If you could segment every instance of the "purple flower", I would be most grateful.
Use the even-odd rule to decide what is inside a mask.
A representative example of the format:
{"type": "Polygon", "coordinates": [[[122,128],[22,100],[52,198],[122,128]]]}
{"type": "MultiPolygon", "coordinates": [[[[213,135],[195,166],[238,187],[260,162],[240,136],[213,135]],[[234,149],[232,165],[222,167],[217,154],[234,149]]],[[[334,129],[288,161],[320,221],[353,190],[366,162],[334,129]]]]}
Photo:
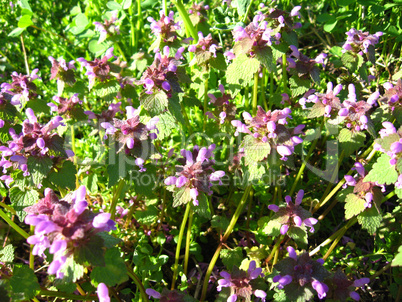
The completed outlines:
{"type": "Polygon", "coordinates": [[[224,278],[218,280],[218,285],[217,290],[221,291],[224,286],[230,288],[230,295],[226,301],[237,301],[237,298],[241,297],[246,301],[251,301],[251,296],[253,295],[259,298],[263,301],[265,301],[266,293],[262,290],[257,288],[258,285],[252,281],[260,276],[264,278],[264,275],[261,268],[256,268],[256,263],[254,260],[249,263],[249,268],[246,272],[235,267],[231,275],[227,271],[223,271],[219,274],[224,278]]]}
{"type": "Polygon", "coordinates": [[[147,18],[148,21],[151,22],[150,27],[154,35],[155,35],[161,38],[163,42],[173,42],[176,38],[177,40],[177,31],[181,30],[180,22],[175,23],[174,18],[174,12],[172,11],[169,12],[168,16],[165,16],[164,12],[162,9],[160,12],[160,20],[157,21],[150,17],[147,18]]]}
{"type": "Polygon", "coordinates": [[[97,287],[97,293],[99,300],[99,302],[110,302],[109,292],[108,291],[108,287],[103,283],[99,283],[97,287]]]}
{"type": "Polygon", "coordinates": [[[343,52],[350,51],[357,53],[368,53],[370,46],[374,47],[379,42],[379,38],[384,34],[382,32],[378,32],[372,35],[371,36],[368,32],[364,32],[353,28],[347,32],[346,31],[347,39],[343,47],[343,52]]]}
{"type": "Polygon", "coordinates": [[[114,11],[113,10],[112,15],[110,20],[105,19],[103,23],[97,22],[93,22],[97,31],[100,32],[100,36],[98,42],[98,44],[102,43],[109,36],[117,35],[120,34],[119,27],[118,25],[115,25],[116,20],[117,22],[118,16],[118,11],[114,11]]]}

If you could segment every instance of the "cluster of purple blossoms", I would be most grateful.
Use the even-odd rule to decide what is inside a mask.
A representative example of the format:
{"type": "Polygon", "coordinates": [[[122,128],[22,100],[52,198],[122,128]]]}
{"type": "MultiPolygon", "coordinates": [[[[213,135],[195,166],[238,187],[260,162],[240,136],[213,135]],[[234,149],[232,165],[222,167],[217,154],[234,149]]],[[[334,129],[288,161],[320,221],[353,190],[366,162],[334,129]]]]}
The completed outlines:
{"type": "Polygon", "coordinates": [[[329,290],[328,286],[324,283],[324,279],[329,276],[329,272],[323,267],[324,260],[320,259],[314,262],[307,253],[303,253],[298,256],[294,248],[289,246],[287,249],[289,257],[284,259],[275,265],[275,269],[279,271],[280,275],[278,275],[273,278],[273,282],[278,282],[277,289],[284,289],[289,299],[296,292],[300,293],[300,288],[313,288],[317,293],[320,300],[326,297],[329,290]]]}
{"type": "Polygon", "coordinates": [[[89,79],[89,90],[95,85],[95,80],[97,79],[102,82],[106,81],[110,78],[112,70],[112,63],[107,61],[115,56],[113,54],[114,48],[112,47],[107,50],[104,57],[101,59],[95,58],[95,61],[88,61],[81,57],[76,60],[86,67],[87,71],[86,74],[89,79]]]}
{"type": "Polygon", "coordinates": [[[249,113],[245,112],[242,114],[246,124],[244,124],[238,120],[232,120],[231,124],[237,128],[235,135],[236,137],[240,133],[245,133],[251,135],[258,140],[265,143],[270,144],[271,149],[275,149],[281,156],[281,160],[286,161],[288,156],[292,155],[294,152],[294,147],[298,144],[302,143],[303,140],[299,137],[294,135],[301,134],[304,127],[304,125],[300,125],[293,129],[289,129],[284,125],[288,124],[287,119],[291,119],[291,109],[287,108],[280,110],[269,111],[265,112],[262,107],[258,106],[256,117],[252,117],[249,113]]]}
{"type": "Polygon", "coordinates": [[[196,54],[202,54],[205,56],[211,56],[216,57],[216,52],[217,48],[221,48],[217,45],[219,44],[214,38],[213,40],[212,36],[210,32],[205,38],[202,33],[201,30],[198,34],[199,39],[197,44],[190,45],[187,50],[196,54]]]}
{"type": "Polygon", "coordinates": [[[357,54],[362,55],[369,52],[369,48],[370,46],[374,47],[379,41],[379,39],[383,34],[382,32],[378,32],[372,35],[369,34],[369,32],[364,32],[360,30],[357,30],[353,27],[350,31],[346,32],[347,38],[346,42],[343,46],[343,52],[350,51],[357,54]]]}
{"type": "Polygon", "coordinates": [[[58,60],[55,59],[51,56],[48,57],[52,64],[50,81],[51,80],[56,78],[58,82],[61,81],[66,83],[70,86],[74,84],[76,80],[75,79],[74,70],[76,69],[75,65],[75,61],[73,60],[67,63],[63,58],[62,58],[58,60]]]}
{"type": "Polygon", "coordinates": [[[332,298],[335,300],[344,301],[349,297],[356,301],[360,301],[360,295],[355,291],[356,287],[361,287],[370,282],[370,278],[363,278],[357,279],[353,281],[348,280],[347,276],[339,270],[334,273],[332,277],[328,280],[328,284],[331,290],[327,293],[327,297],[332,298]]]}
{"type": "Polygon", "coordinates": [[[295,199],[295,202],[293,203],[291,198],[289,195],[285,196],[286,206],[280,207],[274,204],[268,206],[269,209],[275,212],[275,215],[270,219],[273,221],[278,221],[281,225],[280,232],[283,236],[288,232],[289,228],[295,227],[302,228],[309,227],[312,234],[314,231],[314,225],[317,224],[318,220],[311,217],[311,213],[300,206],[304,195],[304,190],[299,190],[295,199]]]}
{"type": "MultiPolygon", "coordinates": [[[[294,22],[294,17],[300,19],[300,12],[301,6],[295,6],[290,13],[279,9],[273,8],[268,9],[268,15],[264,14],[258,10],[257,15],[260,20],[266,20],[270,22],[270,26],[278,31],[284,31],[289,32],[302,26],[301,22],[294,22]]],[[[266,6],[263,6],[262,9],[266,6]]]]}
{"type": "Polygon", "coordinates": [[[49,247],[49,253],[53,255],[53,260],[48,269],[48,274],[56,274],[56,278],[63,278],[64,274],[61,271],[68,258],[74,254],[74,251],[82,247],[94,236],[98,233],[115,229],[115,222],[110,219],[110,213],[106,213],[94,214],[87,208],[88,204],[86,200],[86,190],[85,186],[81,186],[69,196],[72,201],[60,200],[50,188],[45,189],[45,197],[32,206],[28,207],[23,210],[29,214],[25,218],[25,223],[31,225],[35,226],[35,234],[27,238],[28,243],[34,245],[32,254],[46,258],[44,252],[49,247]]]}
{"type": "Polygon", "coordinates": [[[198,16],[206,16],[206,11],[210,9],[209,5],[204,5],[204,1],[203,1],[199,3],[194,3],[188,12],[190,13],[188,14],[194,14],[198,16]]]}
{"type": "MultiPolygon", "coordinates": [[[[148,139],[152,140],[157,138],[157,134],[149,132],[153,130],[157,130],[156,125],[160,119],[157,117],[152,117],[146,125],[140,122],[139,110],[135,109],[131,106],[126,106],[127,116],[127,120],[121,120],[114,118],[112,122],[102,122],[101,125],[106,130],[105,135],[105,140],[108,135],[112,135],[115,139],[117,141],[122,145],[121,150],[125,147],[126,154],[130,153],[132,149],[144,147],[144,142],[148,140],[148,139]]],[[[138,157],[135,162],[143,171],[143,165],[144,161],[142,158],[138,157]]]]}
{"type": "Polygon", "coordinates": [[[11,105],[18,105],[22,102],[27,102],[31,99],[37,96],[36,91],[37,87],[33,82],[33,80],[40,78],[37,74],[39,70],[34,68],[30,75],[26,75],[18,74],[16,71],[11,74],[12,79],[12,83],[2,83],[0,86],[2,94],[6,94],[11,95],[11,105]]]}
{"type": "Polygon", "coordinates": [[[218,98],[211,94],[207,94],[211,100],[210,102],[214,105],[214,111],[210,112],[206,112],[206,115],[210,118],[220,122],[220,124],[224,124],[225,121],[231,122],[235,117],[237,110],[235,104],[231,102],[232,98],[231,94],[226,94],[224,88],[222,84],[220,84],[219,89],[222,94],[222,96],[218,98]]]}
{"type": "MultiPolygon", "coordinates": [[[[220,178],[224,176],[225,172],[220,170],[216,172],[211,166],[216,162],[212,159],[215,146],[214,143],[207,148],[205,147],[201,148],[195,145],[192,152],[184,149],[181,150],[181,155],[184,157],[177,159],[182,166],[176,165],[176,176],[167,177],[164,182],[168,186],[173,186],[177,189],[188,192],[188,197],[193,200],[193,205],[198,206],[198,200],[197,198],[200,192],[210,195],[212,194],[211,188],[212,186],[212,181],[219,181],[219,184],[222,184],[220,178]]],[[[189,199],[184,202],[187,203],[189,199]]]]}
{"type": "Polygon", "coordinates": [[[225,287],[230,288],[230,295],[227,300],[227,302],[235,302],[239,297],[241,301],[251,301],[251,296],[253,295],[256,297],[261,299],[261,301],[265,301],[266,296],[266,292],[262,290],[257,288],[253,281],[259,277],[264,277],[264,274],[262,272],[262,268],[256,267],[256,263],[254,260],[249,263],[249,267],[247,271],[240,270],[235,267],[233,272],[231,274],[225,271],[220,272],[220,275],[224,278],[218,280],[218,285],[217,290],[220,291],[225,287]]]}
{"type": "Polygon", "coordinates": [[[118,18],[118,11],[114,11],[113,10],[112,15],[110,20],[104,20],[104,23],[97,22],[93,22],[94,26],[95,24],[95,29],[100,32],[100,36],[98,42],[99,44],[106,40],[107,36],[111,36],[115,34],[120,34],[119,28],[120,27],[114,24],[118,18]]]}
{"type": "Polygon", "coordinates": [[[385,193],[385,186],[376,182],[364,182],[364,178],[367,174],[362,164],[358,162],[356,162],[351,170],[355,170],[359,175],[358,179],[350,175],[344,175],[345,181],[346,181],[342,188],[349,186],[355,187],[353,193],[366,200],[365,208],[372,208],[372,202],[374,198],[374,191],[376,187],[381,187],[381,191],[385,193]]]}
{"type": "Polygon", "coordinates": [[[65,155],[59,152],[55,153],[53,149],[60,150],[63,140],[57,133],[51,132],[62,124],[63,117],[58,116],[54,117],[45,125],[40,125],[37,120],[37,118],[31,108],[27,108],[26,112],[28,119],[23,122],[22,129],[22,133],[17,134],[13,128],[10,128],[9,132],[13,140],[8,142],[8,147],[4,146],[0,146],[0,151],[2,154],[2,158],[0,162],[0,167],[2,167],[4,175],[0,177],[0,180],[4,181],[8,186],[13,180],[11,176],[7,175],[7,169],[14,166],[13,163],[16,163],[18,169],[24,171],[24,176],[28,176],[29,172],[27,168],[27,160],[29,156],[42,157],[46,155],[63,157],[72,155],[70,150],[65,151],[65,155]]]}
{"type": "MultiPolygon", "coordinates": [[[[307,56],[303,54],[298,50],[296,46],[290,44],[289,48],[293,51],[287,59],[288,66],[287,67],[288,70],[294,69],[299,77],[303,77],[305,78],[310,75],[314,81],[318,81],[319,77],[319,71],[316,64],[322,64],[322,66],[325,66],[324,61],[328,54],[323,53],[319,54],[315,59],[312,59],[307,56]]],[[[281,61],[281,58],[278,60],[281,61]]]]}
{"type": "Polygon", "coordinates": [[[57,112],[58,115],[66,115],[71,118],[71,113],[82,104],[82,101],[78,98],[78,94],[74,94],[74,95],[67,99],[67,98],[60,97],[58,96],[54,96],[53,99],[58,105],[57,105],[52,102],[50,102],[47,104],[50,108],[52,112],[57,112]]]}
{"type": "Polygon", "coordinates": [[[179,61],[182,57],[184,51],[184,47],[180,47],[177,51],[174,57],[169,57],[169,52],[170,50],[168,46],[165,46],[163,50],[163,55],[160,53],[156,53],[154,61],[146,70],[143,74],[140,80],[134,82],[138,85],[144,85],[147,94],[153,94],[163,89],[165,91],[170,95],[172,90],[176,92],[181,92],[180,86],[178,86],[176,73],[177,69],[181,62],[179,61]]]}
{"type": "Polygon", "coordinates": [[[164,287],[161,293],[151,288],[146,288],[146,293],[149,297],[149,299],[154,298],[154,299],[158,299],[162,302],[193,302],[197,301],[189,295],[183,292],[181,292],[177,290],[169,290],[165,288],[164,287]]]}
{"type": "Polygon", "coordinates": [[[395,86],[391,83],[390,82],[386,82],[383,86],[385,89],[384,97],[387,102],[387,103],[391,108],[392,112],[395,108],[401,108],[402,106],[402,81],[400,78],[395,86]]]}
{"type": "Polygon", "coordinates": [[[181,27],[179,22],[176,23],[174,20],[174,12],[172,11],[169,12],[168,16],[165,16],[164,12],[162,9],[160,12],[160,19],[161,20],[157,21],[151,17],[148,17],[147,20],[151,23],[150,27],[152,31],[156,36],[161,38],[163,42],[173,42],[176,38],[177,40],[177,31],[181,31],[181,27]]]}
{"type": "Polygon", "coordinates": [[[113,103],[110,104],[107,110],[105,110],[100,114],[95,114],[94,112],[90,111],[84,111],[85,114],[88,115],[88,119],[96,119],[102,122],[108,122],[113,121],[113,120],[115,116],[118,112],[121,112],[120,105],[121,107],[121,102],[119,102],[115,104],[113,103]]]}

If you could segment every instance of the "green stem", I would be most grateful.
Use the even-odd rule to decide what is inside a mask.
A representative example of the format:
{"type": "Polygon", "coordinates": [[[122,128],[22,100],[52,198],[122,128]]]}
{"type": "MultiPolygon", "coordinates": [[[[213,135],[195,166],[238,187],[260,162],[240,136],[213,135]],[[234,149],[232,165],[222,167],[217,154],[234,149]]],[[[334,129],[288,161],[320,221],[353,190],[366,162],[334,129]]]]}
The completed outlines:
{"type": "Polygon", "coordinates": [[[209,281],[210,276],[218,258],[223,245],[226,241],[231,233],[242,211],[244,206],[247,202],[252,187],[250,184],[245,190],[242,197],[230,222],[226,230],[216,251],[211,260],[205,275],[204,280],[202,292],[200,301],[204,301],[206,297],[209,281]]]}
{"type": "Polygon", "coordinates": [[[266,100],[265,91],[266,88],[265,84],[266,70],[267,69],[263,68],[263,75],[261,79],[261,88],[260,103],[264,105],[265,112],[269,110],[268,107],[266,100]]]}
{"type": "Polygon", "coordinates": [[[124,179],[120,179],[120,180],[115,189],[112,201],[109,212],[111,215],[111,219],[114,220],[115,218],[117,202],[120,196],[122,190],[125,184],[124,179]]]}
{"type": "MultiPolygon", "coordinates": [[[[29,262],[29,266],[34,272],[34,256],[32,252],[33,250],[34,245],[31,244],[30,247],[29,262]]],[[[30,234],[31,236],[34,232],[34,228],[35,228],[32,224],[30,227],[30,234]]]]}
{"type": "Polygon", "coordinates": [[[242,20],[242,21],[244,24],[247,20],[250,10],[251,6],[253,1],[250,1],[250,3],[248,7],[247,6],[247,10],[242,20]]]}
{"type": "Polygon", "coordinates": [[[142,299],[143,302],[148,302],[148,296],[145,291],[145,288],[142,282],[141,281],[131,268],[127,265],[127,273],[129,277],[133,280],[140,292],[142,299]]]}
{"type": "Polygon", "coordinates": [[[125,55],[124,54],[124,53],[121,48],[119,42],[117,42],[114,44],[120,54],[125,62],[127,62],[127,59],[125,55]]]}
{"type": "Polygon", "coordinates": [[[289,194],[288,195],[292,196],[295,191],[297,185],[303,173],[308,161],[312,154],[315,149],[316,145],[321,134],[322,129],[325,121],[325,119],[323,119],[316,137],[312,143],[307,155],[306,156],[304,160],[300,169],[299,170],[291,189],[289,194]]]}
{"type": "Polygon", "coordinates": [[[41,296],[54,297],[65,298],[66,300],[81,301],[99,301],[98,297],[94,294],[85,296],[75,295],[76,294],[71,294],[55,291],[46,290],[42,289],[39,294],[41,296]]]}
{"type": "Polygon", "coordinates": [[[30,75],[30,71],[29,67],[28,60],[25,47],[23,36],[23,34],[20,35],[20,36],[22,48],[23,50],[24,59],[27,75],[30,75]]]}
{"type": "Polygon", "coordinates": [[[249,111],[249,86],[247,86],[245,87],[244,100],[245,108],[248,113],[249,111]]]}
{"type": "Polygon", "coordinates": [[[136,33],[134,21],[133,16],[133,8],[132,4],[129,8],[129,18],[130,26],[131,30],[130,41],[131,52],[134,53],[138,50],[136,49],[135,48],[135,41],[136,33]]]}
{"type": "Polygon", "coordinates": [[[0,209],[0,217],[4,219],[13,229],[26,239],[29,237],[29,234],[22,229],[15,223],[0,209]]]}
{"type": "Polygon", "coordinates": [[[181,102],[180,105],[181,105],[181,109],[185,122],[185,123],[187,127],[188,133],[189,131],[190,137],[193,133],[193,131],[190,123],[189,120],[187,113],[183,104],[183,102],[181,102]]]}
{"type": "Polygon", "coordinates": [[[258,84],[259,80],[258,78],[259,74],[257,71],[254,75],[253,93],[252,106],[253,116],[255,116],[257,112],[257,108],[258,94],[258,84]]]}
{"type": "Polygon", "coordinates": [[[167,0],[163,0],[163,8],[165,16],[168,16],[167,4],[167,0]]]}
{"type": "Polygon", "coordinates": [[[286,71],[287,65],[287,59],[286,54],[283,54],[282,57],[282,76],[283,90],[286,94],[287,90],[287,69],[286,71]]]}
{"type": "MultiPolygon", "coordinates": [[[[78,172],[77,161],[76,149],[75,140],[75,132],[74,125],[71,125],[70,128],[71,134],[71,138],[72,150],[74,154],[73,158],[73,162],[76,167],[76,168],[78,172]]],[[[79,186],[79,181],[78,174],[76,174],[76,190],[79,186]]]]}
{"type": "Polygon", "coordinates": [[[269,110],[273,109],[272,108],[273,102],[274,86],[274,74],[272,71],[270,74],[270,79],[269,98],[270,96],[269,103],[269,110]]]}
{"type": "Polygon", "coordinates": [[[184,233],[185,225],[186,225],[190,210],[191,206],[191,202],[187,202],[186,208],[179,232],[179,236],[176,249],[175,259],[174,270],[171,287],[172,291],[175,287],[175,283],[178,276],[178,261],[179,263],[181,245],[184,233]]]}
{"type": "Polygon", "coordinates": [[[10,206],[5,204],[4,201],[5,197],[3,200],[3,202],[0,202],[0,206],[4,208],[13,215],[16,215],[16,211],[10,206]]]}
{"type": "Polygon", "coordinates": [[[136,35],[137,37],[135,41],[135,49],[138,50],[138,45],[140,34],[142,30],[142,24],[143,20],[141,4],[141,0],[137,0],[137,4],[138,16],[137,22],[136,35]]]}
{"type": "Polygon", "coordinates": [[[194,40],[194,44],[198,42],[198,34],[195,28],[190,19],[186,9],[185,8],[181,0],[172,0],[172,1],[176,6],[179,13],[184,22],[186,30],[187,31],[188,29],[188,32],[194,40]]]}
{"type": "Polygon", "coordinates": [[[206,114],[207,110],[208,98],[208,86],[209,78],[206,78],[204,81],[204,102],[203,107],[204,111],[203,122],[203,133],[205,133],[206,129],[206,124],[207,118],[206,114]]]}
{"type": "Polygon", "coordinates": [[[187,232],[186,237],[186,244],[185,251],[184,266],[183,271],[185,275],[187,275],[188,265],[189,256],[190,252],[191,236],[191,231],[193,220],[193,212],[191,209],[189,215],[187,232]]]}
{"type": "Polygon", "coordinates": [[[266,263],[268,263],[274,256],[282,241],[285,237],[285,235],[281,235],[277,240],[269,256],[266,260],[266,263]]]}

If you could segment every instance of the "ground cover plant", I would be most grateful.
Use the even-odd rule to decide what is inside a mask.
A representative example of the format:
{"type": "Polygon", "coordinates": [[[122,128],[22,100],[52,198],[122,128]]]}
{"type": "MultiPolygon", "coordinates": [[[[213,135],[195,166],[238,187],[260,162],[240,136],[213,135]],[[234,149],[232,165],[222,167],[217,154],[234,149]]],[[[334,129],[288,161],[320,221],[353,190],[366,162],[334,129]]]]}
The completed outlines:
{"type": "Polygon", "coordinates": [[[55,2],[19,0],[1,4],[0,87],[0,197],[0,301],[322,301],[400,301],[402,294],[401,202],[402,194],[402,140],[401,1],[342,0],[330,1],[264,1],[238,0],[214,1],[96,0],[55,2]]]}

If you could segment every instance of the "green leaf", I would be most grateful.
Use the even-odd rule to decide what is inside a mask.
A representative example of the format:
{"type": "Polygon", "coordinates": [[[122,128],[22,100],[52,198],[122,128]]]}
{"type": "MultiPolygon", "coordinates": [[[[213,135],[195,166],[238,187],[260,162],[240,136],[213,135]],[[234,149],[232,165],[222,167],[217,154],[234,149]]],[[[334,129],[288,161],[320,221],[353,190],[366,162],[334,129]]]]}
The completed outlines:
{"type": "Polygon", "coordinates": [[[387,154],[383,153],[377,160],[377,161],[369,172],[364,179],[364,182],[377,182],[380,184],[384,184],[388,185],[392,184],[396,182],[398,178],[398,174],[394,166],[392,166],[389,162],[391,158],[387,154]]]}
{"type": "Polygon", "coordinates": [[[161,140],[171,135],[172,129],[174,129],[177,127],[177,123],[174,117],[168,112],[159,115],[159,121],[157,125],[157,127],[159,131],[158,136],[157,138],[161,140]]]}
{"type": "Polygon", "coordinates": [[[0,250],[0,261],[6,263],[12,263],[14,260],[14,246],[13,248],[12,244],[9,244],[4,247],[4,248],[0,250]]]}
{"type": "Polygon", "coordinates": [[[199,206],[194,206],[192,203],[192,207],[194,211],[196,214],[205,218],[209,219],[211,218],[211,214],[208,202],[208,198],[207,197],[203,192],[199,192],[199,194],[197,198],[199,204],[197,205],[199,206]]]}
{"type": "Polygon", "coordinates": [[[1,105],[0,108],[0,119],[13,123],[16,118],[18,115],[19,114],[15,106],[7,102],[7,103],[1,105]]]}
{"type": "Polygon", "coordinates": [[[363,57],[359,55],[355,55],[349,52],[344,52],[346,53],[343,53],[341,58],[342,62],[346,68],[353,72],[358,70],[357,69],[363,64],[363,57]]]}
{"type": "Polygon", "coordinates": [[[134,214],[135,219],[140,223],[143,224],[151,226],[149,225],[151,225],[157,220],[159,212],[158,208],[157,208],[153,205],[148,205],[145,210],[136,211],[134,214]]]}
{"type": "Polygon", "coordinates": [[[288,231],[287,234],[287,235],[295,241],[300,247],[304,249],[307,248],[308,240],[308,236],[306,230],[300,227],[291,226],[288,231]]]}
{"type": "Polygon", "coordinates": [[[121,283],[128,280],[127,269],[123,259],[118,248],[112,248],[107,250],[105,254],[105,266],[98,266],[94,267],[90,276],[91,278],[91,282],[95,287],[100,283],[104,283],[109,286],[113,286],[121,283]]]}
{"type": "Polygon", "coordinates": [[[98,235],[94,235],[86,242],[85,242],[74,251],[74,259],[80,264],[84,265],[103,266],[105,265],[105,261],[104,256],[105,252],[103,239],[98,235]]]}
{"type": "Polygon", "coordinates": [[[107,248],[112,248],[114,247],[122,241],[121,239],[117,238],[110,234],[106,232],[101,232],[96,235],[100,236],[104,241],[104,246],[107,248]]]}
{"type": "Polygon", "coordinates": [[[316,103],[311,107],[307,117],[311,119],[312,118],[314,118],[324,116],[325,112],[325,107],[321,102],[317,102],[319,103],[316,103]]]}
{"type": "Polygon", "coordinates": [[[102,82],[96,85],[93,89],[94,93],[99,97],[103,98],[106,102],[112,102],[117,95],[117,94],[120,89],[120,86],[117,80],[112,80],[107,82],[102,82]]]}
{"type": "Polygon", "coordinates": [[[282,223],[277,219],[273,219],[273,217],[263,229],[262,232],[266,234],[267,236],[271,236],[275,237],[280,235],[280,230],[282,226],[282,223]]]}
{"type": "Polygon", "coordinates": [[[175,191],[174,190],[173,196],[174,200],[173,201],[173,207],[175,207],[186,204],[191,200],[190,193],[190,188],[185,187],[181,187],[183,188],[180,188],[175,191]]]}
{"type": "Polygon", "coordinates": [[[237,247],[231,250],[227,249],[222,249],[220,252],[220,257],[222,261],[222,262],[226,267],[227,269],[231,271],[232,270],[234,266],[239,267],[240,267],[241,263],[244,258],[243,254],[242,249],[241,247],[237,247]]]}
{"type": "Polygon", "coordinates": [[[126,10],[130,8],[132,4],[132,0],[123,0],[122,4],[121,4],[124,10],[126,10]]]}
{"type": "Polygon", "coordinates": [[[23,31],[24,33],[25,29],[26,28],[15,28],[15,29],[11,31],[8,35],[9,37],[13,37],[20,36],[23,31]]]}
{"type": "Polygon", "coordinates": [[[227,69],[227,65],[224,57],[222,53],[218,53],[217,52],[216,57],[212,57],[209,63],[211,64],[209,65],[216,69],[224,71],[227,69]]]}
{"type": "Polygon", "coordinates": [[[236,0],[237,11],[238,11],[239,16],[243,16],[247,11],[248,6],[251,4],[251,0],[236,0]]]}
{"type": "Polygon", "coordinates": [[[381,224],[382,218],[382,216],[374,205],[373,206],[357,216],[358,221],[362,228],[367,230],[369,233],[373,235],[381,224]]]}
{"type": "Polygon", "coordinates": [[[20,221],[23,222],[25,217],[27,214],[23,209],[36,203],[39,199],[39,195],[37,191],[33,190],[21,191],[18,187],[14,187],[10,189],[10,200],[15,210],[20,221]]]}
{"type": "Polygon", "coordinates": [[[147,169],[143,173],[133,169],[131,172],[130,179],[133,183],[136,194],[144,195],[148,197],[155,197],[155,189],[158,181],[157,170],[155,164],[148,164],[143,167],[147,169]]]}
{"type": "Polygon", "coordinates": [[[364,144],[366,137],[364,133],[360,132],[353,132],[349,129],[343,128],[340,132],[338,138],[341,148],[344,152],[345,157],[350,155],[354,153],[356,151],[364,144]]]}
{"type": "Polygon", "coordinates": [[[252,81],[254,74],[258,71],[260,66],[260,62],[256,59],[247,57],[248,56],[244,54],[236,57],[233,61],[228,67],[226,73],[226,77],[227,83],[237,86],[239,85],[243,87],[247,86],[252,81]]]}
{"type": "Polygon", "coordinates": [[[11,291],[11,295],[12,301],[26,301],[27,299],[31,299],[35,297],[40,289],[38,282],[33,270],[29,268],[29,267],[25,265],[18,264],[14,266],[13,275],[9,280],[11,291]]]}
{"type": "Polygon", "coordinates": [[[271,152],[271,148],[269,143],[265,143],[261,141],[256,139],[251,135],[248,135],[243,138],[242,145],[241,145],[244,149],[245,165],[254,164],[262,160],[267,157],[270,153],[271,152]]]}
{"type": "Polygon", "coordinates": [[[53,184],[62,188],[66,188],[75,189],[76,173],[77,173],[75,165],[70,161],[65,160],[62,167],[56,171],[53,171],[49,174],[48,179],[53,184]]]}
{"type": "Polygon", "coordinates": [[[31,19],[31,16],[29,15],[23,15],[18,22],[18,27],[24,29],[32,25],[33,25],[33,23],[31,19]]]}
{"type": "Polygon", "coordinates": [[[118,3],[114,1],[111,1],[107,2],[106,6],[111,10],[122,10],[122,6],[118,3]]]}
{"type": "Polygon", "coordinates": [[[222,216],[214,215],[211,220],[211,227],[216,228],[220,230],[225,231],[229,225],[229,220],[224,216],[222,216]]]}
{"type": "Polygon", "coordinates": [[[80,13],[74,18],[75,24],[78,27],[85,28],[89,23],[88,19],[84,13],[80,13]]]}
{"type": "Polygon", "coordinates": [[[398,252],[394,258],[392,262],[391,266],[402,266],[402,244],[400,247],[399,245],[398,252]]]}
{"type": "Polygon", "coordinates": [[[19,3],[22,9],[26,9],[30,11],[32,11],[32,10],[29,4],[28,0],[19,0],[19,3]]]}
{"type": "Polygon", "coordinates": [[[261,64],[265,66],[268,71],[268,72],[272,72],[276,71],[276,65],[274,60],[273,57],[272,49],[269,47],[262,47],[264,48],[257,49],[255,52],[255,57],[261,64]]]}
{"type": "Polygon", "coordinates": [[[159,91],[154,94],[145,94],[147,93],[142,94],[141,98],[140,99],[141,105],[143,105],[146,110],[150,112],[151,115],[157,115],[163,112],[168,105],[169,103],[168,97],[164,91],[159,91]]]}
{"type": "Polygon", "coordinates": [[[334,19],[334,20],[329,21],[324,24],[323,29],[327,32],[332,32],[332,30],[336,27],[338,20],[334,19]]]}
{"type": "Polygon", "coordinates": [[[65,263],[61,269],[61,272],[64,273],[64,277],[60,281],[61,284],[66,284],[75,282],[83,277],[83,276],[85,272],[85,268],[83,265],[79,264],[75,261],[73,257],[68,257],[65,263]]]}
{"type": "Polygon", "coordinates": [[[365,205],[366,201],[357,195],[353,193],[351,193],[346,196],[345,202],[345,219],[349,219],[359,214],[365,210],[365,205]]]}
{"type": "Polygon", "coordinates": [[[97,182],[98,184],[98,179],[97,174],[93,173],[88,175],[82,179],[82,183],[91,193],[95,193],[98,191],[98,187],[97,182]]]}
{"type": "Polygon", "coordinates": [[[42,183],[42,181],[48,174],[51,169],[53,164],[52,160],[48,157],[38,157],[30,156],[27,161],[28,172],[29,171],[30,172],[30,176],[33,182],[36,186],[42,183]]]}
{"type": "Polygon", "coordinates": [[[292,92],[292,96],[297,96],[302,94],[309,90],[310,86],[310,79],[304,79],[294,75],[289,79],[290,87],[290,88],[292,92]]]}
{"type": "Polygon", "coordinates": [[[252,163],[247,166],[247,172],[248,182],[255,184],[258,184],[261,180],[263,183],[263,177],[266,171],[264,165],[263,165],[260,163],[252,163]]]}

